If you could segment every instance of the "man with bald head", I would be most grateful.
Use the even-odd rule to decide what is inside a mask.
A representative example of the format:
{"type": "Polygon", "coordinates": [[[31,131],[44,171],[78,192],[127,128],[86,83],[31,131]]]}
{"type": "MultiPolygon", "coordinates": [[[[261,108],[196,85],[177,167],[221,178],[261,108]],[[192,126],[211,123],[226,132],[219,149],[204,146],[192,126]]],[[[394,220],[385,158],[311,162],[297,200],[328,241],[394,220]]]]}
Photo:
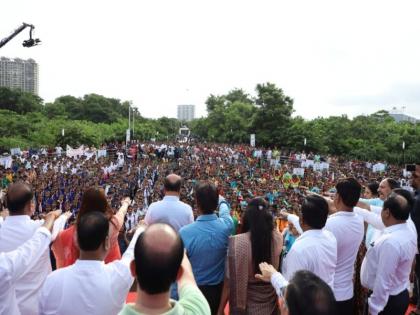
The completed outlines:
{"type": "Polygon", "coordinates": [[[130,265],[132,274],[138,280],[137,297],[136,303],[126,305],[119,315],[154,314],[201,314],[203,315],[210,314],[210,309],[208,303],[196,284],[190,263],[184,251],[183,241],[170,225],[157,223],[148,227],[144,233],[140,235],[135,246],[134,254],[135,258],[130,265]],[[175,280],[178,284],[179,301],[170,300],[170,286],[175,280]]]}
{"type": "Polygon", "coordinates": [[[368,308],[370,314],[374,315],[378,314],[387,315],[404,315],[408,307],[409,301],[409,296],[407,288],[409,281],[409,277],[412,265],[417,249],[417,235],[407,224],[413,202],[409,201],[401,194],[391,193],[385,201],[382,209],[381,216],[385,229],[383,234],[374,242],[373,246],[369,248],[363,261],[361,272],[361,282],[363,286],[369,289],[368,308]]]}
{"type": "Polygon", "coordinates": [[[164,191],[165,195],[162,201],[155,202],[150,205],[145,218],[145,221],[147,225],[155,223],[165,223],[171,225],[177,232],[182,227],[195,221],[194,220],[192,209],[189,205],[181,201],[180,200],[180,193],[182,182],[182,178],[175,174],[169,174],[164,181],[164,191]]]}
{"type": "MultiPolygon", "coordinates": [[[[7,207],[9,211],[9,215],[2,224],[0,230],[0,252],[12,252],[32,238],[38,229],[44,224],[44,220],[31,220],[35,207],[33,199],[33,193],[30,186],[23,182],[18,182],[13,184],[9,185],[6,198],[7,207]]],[[[37,256],[37,260],[30,269],[15,282],[14,286],[19,313],[33,315],[38,314],[37,302],[38,292],[51,270],[50,252],[47,246],[41,254],[37,256]]],[[[53,241],[57,235],[63,228],[69,216],[69,212],[60,216],[55,222],[51,238],[53,241]]]]}

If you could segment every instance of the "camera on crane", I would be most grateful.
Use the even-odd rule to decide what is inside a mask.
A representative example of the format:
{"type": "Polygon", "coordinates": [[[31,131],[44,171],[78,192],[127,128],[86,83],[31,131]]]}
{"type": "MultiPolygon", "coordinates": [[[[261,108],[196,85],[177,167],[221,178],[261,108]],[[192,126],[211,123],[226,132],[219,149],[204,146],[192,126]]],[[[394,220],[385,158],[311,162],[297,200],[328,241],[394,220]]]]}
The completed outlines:
{"type": "Polygon", "coordinates": [[[30,38],[30,39],[23,41],[23,44],[22,42],[23,47],[32,47],[38,45],[41,41],[38,39],[34,39],[30,38]]]}
{"type": "Polygon", "coordinates": [[[32,47],[37,45],[42,42],[38,39],[33,39],[32,36],[33,31],[35,27],[32,24],[22,23],[22,25],[17,28],[14,32],[5,38],[0,40],[0,48],[4,46],[5,45],[16,36],[26,28],[29,27],[30,29],[30,38],[27,40],[23,41],[23,46],[26,47],[32,47]]]}

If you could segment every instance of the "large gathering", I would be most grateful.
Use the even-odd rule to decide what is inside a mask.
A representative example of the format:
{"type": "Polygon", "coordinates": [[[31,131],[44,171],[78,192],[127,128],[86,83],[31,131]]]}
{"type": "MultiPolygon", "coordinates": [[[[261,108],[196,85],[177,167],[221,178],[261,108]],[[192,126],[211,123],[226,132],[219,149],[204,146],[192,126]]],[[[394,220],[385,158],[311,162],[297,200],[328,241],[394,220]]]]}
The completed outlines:
{"type": "Polygon", "coordinates": [[[122,144],[113,144],[96,149],[23,151],[16,155],[3,156],[1,160],[0,283],[0,314],[7,314],[345,314],[405,314],[410,303],[416,303],[419,288],[417,267],[419,214],[420,164],[407,165],[407,169],[381,162],[346,161],[337,157],[240,145],[134,142],[126,152],[122,144]]]}
{"type": "Polygon", "coordinates": [[[81,0],[59,1],[3,0],[0,9],[0,315],[420,315],[420,76],[419,1],[250,0],[208,1],[181,0],[137,1],[81,0]]]}

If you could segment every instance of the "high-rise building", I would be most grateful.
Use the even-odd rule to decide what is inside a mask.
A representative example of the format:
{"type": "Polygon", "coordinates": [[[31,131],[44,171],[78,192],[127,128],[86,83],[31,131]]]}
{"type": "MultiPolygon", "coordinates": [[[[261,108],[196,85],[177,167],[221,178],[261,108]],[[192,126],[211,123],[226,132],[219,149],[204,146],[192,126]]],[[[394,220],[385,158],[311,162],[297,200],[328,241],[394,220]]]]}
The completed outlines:
{"type": "Polygon", "coordinates": [[[23,60],[18,58],[12,59],[1,57],[0,60],[0,87],[16,88],[38,95],[39,84],[38,81],[38,65],[33,59],[23,60]]]}
{"type": "Polygon", "coordinates": [[[177,116],[178,120],[183,121],[190,121],[194,119],[195,117],[195,105],[178,105],[177,110],[177,116]]]}
{"type": "Polygon", "coordinates": [[[396,108],[398,107],[393,107],[389,114],[396,122],[409,122],[415,124],[420,122],[417,118],[405,114],[405,107],[403,107],[400,109],[396,108]]]}

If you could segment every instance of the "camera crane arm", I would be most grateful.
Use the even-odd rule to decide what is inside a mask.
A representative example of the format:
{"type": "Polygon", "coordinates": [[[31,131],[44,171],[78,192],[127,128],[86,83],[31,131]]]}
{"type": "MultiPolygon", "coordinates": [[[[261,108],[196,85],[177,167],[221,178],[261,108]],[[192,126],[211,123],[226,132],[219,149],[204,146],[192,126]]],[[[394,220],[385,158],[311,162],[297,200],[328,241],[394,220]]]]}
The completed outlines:
{"type": "Polygon", "coordinates": [[[4,46],[5,45],[16,36],[21,32],[27,27],[30,27],[30,39],[23,42],[23,46],[26,47],[31,47],[36,45],[41,42],[40,41],[39,39],[32,39],[32,32],[35,27],[31,24],[23,23],[22,25],[17,28],[14,32],[7,37],[1,40],[0,43],[0,48],[4,46]]]}

